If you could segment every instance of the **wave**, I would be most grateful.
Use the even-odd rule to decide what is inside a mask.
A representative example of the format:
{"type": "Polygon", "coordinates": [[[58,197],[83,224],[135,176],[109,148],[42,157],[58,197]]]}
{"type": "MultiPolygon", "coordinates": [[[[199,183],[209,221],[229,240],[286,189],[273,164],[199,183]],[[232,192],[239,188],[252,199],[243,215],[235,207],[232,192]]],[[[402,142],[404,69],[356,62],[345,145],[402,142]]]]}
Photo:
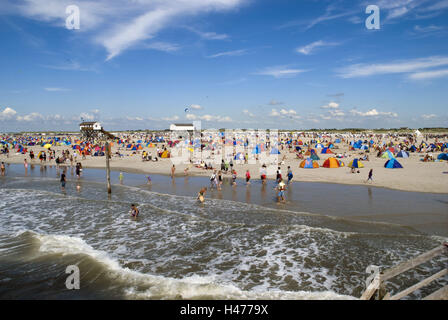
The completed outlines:
{"type": "Polygon", "coordinates": [[[79,255],[88,256],[101,265],[109,272],[113,273],[112,277],[124,285],[123,290],[128,299],[232,299],[236,300],[259,299],[273,299],[278,300],[283,299],[306,300],[310,299],[315,300],[338,300],[357,299],[348,295],[341,295],[331,291],[314,292],[300,291],[296,292],[277,290],[260,291],[256,290],[252,291],[242,290],[233,285],[216,283],[213,276],[194,276],[178,279],[142,273],[121,266],[119,262],[109,256],[106,252],[94,249],[81,238],[62,235],[46,235],[35,233],[31,231],[25,231],[16,235],[31,234],[33,239],[39,243],[39,254],[44,255],[51,255],[55,254],[66,255],[79,255]]]}

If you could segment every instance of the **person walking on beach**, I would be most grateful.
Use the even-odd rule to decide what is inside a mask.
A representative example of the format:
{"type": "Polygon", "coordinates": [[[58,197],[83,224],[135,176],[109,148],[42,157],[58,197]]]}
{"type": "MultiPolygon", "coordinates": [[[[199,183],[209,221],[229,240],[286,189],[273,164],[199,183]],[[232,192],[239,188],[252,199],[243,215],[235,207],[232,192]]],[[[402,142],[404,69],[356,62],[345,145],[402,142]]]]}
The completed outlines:
{"type": "Polygon", "coordinates": [[[5,176],[5,171],[6,171],[4,162],[2,162],[0,166],[0,174],[1,176],[5,176]]]}
{"type": "Polygon", "coordinates": [[[61,187],[62,191],[65,191],[66,180],[66,176],[65,173],[62,173],[60,177],[61,187]]]}
{"type": "Polygon", "coordinates": [[[136,221],[139,214],[139,210],[136,206],[135,204],[131,204],[131,208],[130,213],[132,218],[133,217],[136,221]]]}
{"type": "Polygon", "coordinates": [[[370,180],[372,183],[373,181],[373,169],[370,169],[368,176],[368,178],[366,182],[366,183],[370,180]]]}

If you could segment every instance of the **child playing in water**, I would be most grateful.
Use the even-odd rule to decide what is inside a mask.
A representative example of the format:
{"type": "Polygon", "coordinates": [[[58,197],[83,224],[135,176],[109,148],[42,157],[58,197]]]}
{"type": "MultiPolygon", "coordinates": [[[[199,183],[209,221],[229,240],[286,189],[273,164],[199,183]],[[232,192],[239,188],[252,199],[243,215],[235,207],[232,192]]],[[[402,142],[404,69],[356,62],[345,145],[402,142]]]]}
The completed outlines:
{"type": "Polygon", "coordinates": [[[139,212],[139,209],[134,205],[136,204],[131,204],[131,209],[130,213],[132,217],[136,220],[138,216],[139,212]]]}
{"type": "Polygon", "coordinates": [[[197,199],[202,203],[205,201],[205,194],[207,189],[204,186],[203,189],[202,187],[200,191],[199,191],[197,199]]]}

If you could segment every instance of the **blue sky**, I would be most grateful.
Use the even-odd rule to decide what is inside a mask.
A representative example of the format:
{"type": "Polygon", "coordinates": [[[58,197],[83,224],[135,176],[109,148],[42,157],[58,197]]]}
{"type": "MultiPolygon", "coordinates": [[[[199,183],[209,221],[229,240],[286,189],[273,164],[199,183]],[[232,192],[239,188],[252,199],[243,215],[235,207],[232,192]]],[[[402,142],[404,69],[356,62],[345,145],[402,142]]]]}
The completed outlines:
{"type": "Polygon", "coordinates": [[[448,0],[319,1],[315,0],[290,1],[282,0],[113,0],[101,1],[29,0],[1,0],[0,15],[0,131],[39,130],[76,130],[80,119],[99,120],[110,130],[168,128],[170,123],[201,120],[203,128],[267,128],[290,129],[361,127],[371,128],[448,126],[448,0]],[[380,8],[380,30],[368,30],[365,25],[366,7],[372,3],[380,8]],[[78,5],[80,12],[80,30],[70,30],[66,28],[67,5],[78,5]]]}

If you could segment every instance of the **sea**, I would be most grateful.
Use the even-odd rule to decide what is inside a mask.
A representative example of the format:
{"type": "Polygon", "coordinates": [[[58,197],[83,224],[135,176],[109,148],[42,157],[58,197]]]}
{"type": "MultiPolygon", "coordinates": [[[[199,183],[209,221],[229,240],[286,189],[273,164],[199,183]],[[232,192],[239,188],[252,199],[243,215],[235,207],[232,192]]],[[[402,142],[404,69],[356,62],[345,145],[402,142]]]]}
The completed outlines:
{"type": "MultiPolygon", "coordinates": [[[[248,185],[241,179],[234,188],[226,177],[222,190],[207,190],[205,203],[201,204],[195,199],[201,186],[211,187],[208,177],[177,177],[173,179],[166,175],[151,175],[150,186],[146,174],[125,173],[121,184],[118,177],[119,171],[112,171],[112,193],[108,195],[105,182],[105,171],[100,169],[84,169],[80,180],[75,176],[72,168],[68,168],[66,190],[61,189],[59,176],[63,169],[52,166],[33,165],[25,172],[23,165],[7,165],[7,175],[0,178],[0,299],[183,299],[286,300],[359,299],[366,287],[368,265],[380,266],[383,270],[427,251],[448,240],[448,195],[398,191],[366,185],[360,186],[323,183],[300,182],[300,176],[287,188],[285,204],[277,204],[273,180],[263,186],[257,178],[248,185]],[[79,290],[69,290],[66,285],[67,267],[74,265],[79,269],[79,290]],[[129,214],[131,204],[136,204],[140,211],[138,219],[132,219],[129,214]]],[[[447,256],[440,256],[388,281],[386,290],[396,293],[448,266],[447,256]]],[[[446,276],[403,299],[419,299],[448,283],[446,276]]]]}

